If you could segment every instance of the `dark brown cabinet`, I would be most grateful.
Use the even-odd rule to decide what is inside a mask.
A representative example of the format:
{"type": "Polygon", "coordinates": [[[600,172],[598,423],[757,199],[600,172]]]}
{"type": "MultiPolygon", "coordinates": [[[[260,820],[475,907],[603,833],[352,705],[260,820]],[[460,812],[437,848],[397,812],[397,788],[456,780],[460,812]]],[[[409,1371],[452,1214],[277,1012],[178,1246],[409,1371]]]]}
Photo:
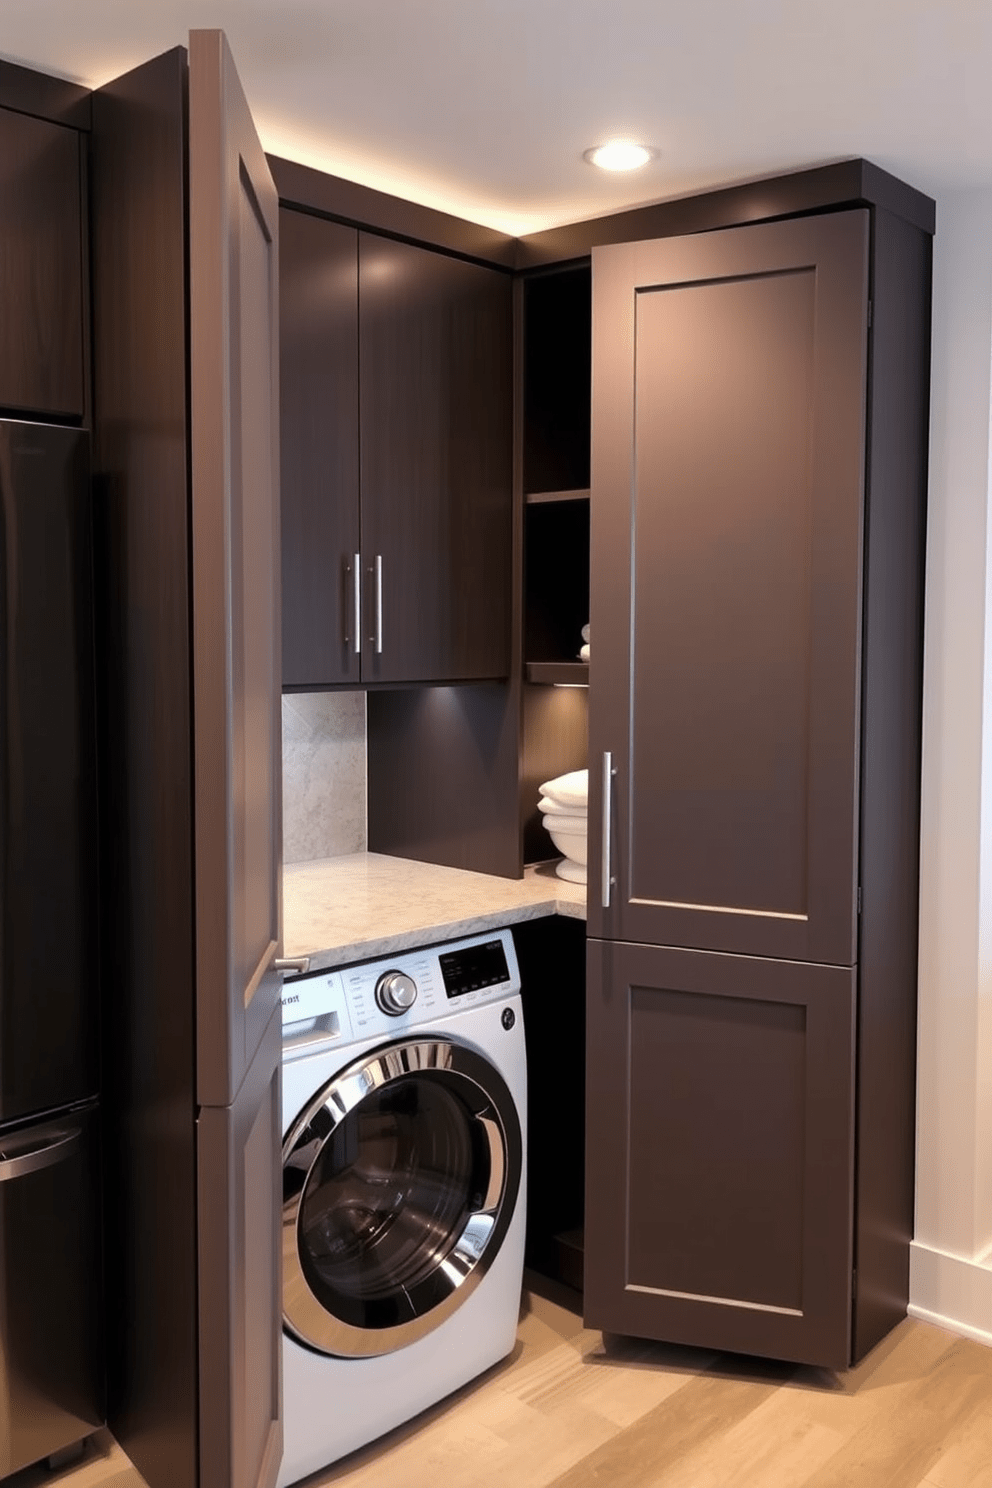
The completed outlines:
{"type": "Polygon", "coordinates": [[[596,719],[593,763],[609,750],[615,763],[610,907],[594,897],[589,933],[627,940],[851,965],[855,958],[855,920],[860,607],[868,293],[868,212],[864,211],[606,250],[596,261],[597,388],[595,534],[596,719]]]}
{"type": "Polygon", "coordinates": [[[359,494],[358,235],[356,229],[302,212],[280,208],[280,406],[282,575],[282,683],[287,688],[356,683],[361,679],[360,635],[355,625],[354,563],[361,546],[359,494]]]}
{"type": "Polygon", "coordinates": [[[905,1315],[912,1220],[915,985],[930,233],[879,206],[594,250],[591,690],[586,1277],[587,1323],[610,1330],[845,1367],[905,1315]]]}
{"type": "Polygon", "coordinates": [[[359,683],[445,682],[502,677],[509,672],[511,519],[511,288],[509,276],[491,268],[283,208],[285,228],[281,265],[282,332],[284,686],[297,689],[359,683]]]}
{"type": "Polygon", "coordinates": [[[588,951],[588,1131],[585,1308],[586,1325],[699,1345],[845,1366],[850,1360],[855,969],[592,940],[588,951]]]}
{"type": "Polygon", "coordinates": [[[84,239],[82,139],[77,129],[0,107],[0,301],[5,309],[0,319],[0,407],[6,411],[79,420],[84,413],[84,239]]]}
{"type": "Polygon", "coordinates": [[[280,1089],[281,775],[279,763],[278,200],[223,33],[199,30],[189,42],[108,83],[93,96],[94,391],[105,757],[101,799],[108,912],[104,969],[109,1301],[108,1424],[151,1488],[273,1488],[281,1457],[280,1180],[280,1089]]]}

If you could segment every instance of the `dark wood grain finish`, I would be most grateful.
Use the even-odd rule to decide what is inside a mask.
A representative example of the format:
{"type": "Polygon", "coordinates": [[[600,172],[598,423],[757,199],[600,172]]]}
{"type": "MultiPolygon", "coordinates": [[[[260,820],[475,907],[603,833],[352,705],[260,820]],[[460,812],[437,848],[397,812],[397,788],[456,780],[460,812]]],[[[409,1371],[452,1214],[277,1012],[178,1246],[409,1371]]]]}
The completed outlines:
{"type": "Polygon", "coordinates": [[[355,554],[359,551],[358,234],[354,229],[297,211],[280,209],[280,396],[283,688],[317,688],[357,681],[360,675],[360,636],[354,622],[355,554]]]}
{"type": "Polygon", "coordinates": [[[589,691],[585,686],[524,685],[522,699],[523,735],[520,768],[520,798],[519,809],[524,863],[545,861],[561,855],[545,829],[538,805],[541,784],[566,772],[586,767],[588,756],[589,691]]]}
{"type": "MultiPolygon", "coordinates": [[[[193,607],[195,884],[197,937],[197,1095],[202,1105],[231,1105],[278,1004],[282,983],[272,964],[281,940],[281,808],[278,356],[278,201],[223,32],[195,31],[190,34],[189,150],[191,483],[193,607]]],[[[272,1171],[274,1200],[279,1172],[272,1171]]]]}
{"type": "Polygon", "coordinates": [[[81,195],[81,137],[76,129],[0,108],[0,304],[0,409],[66,419],[81,418],[84,411],[83,321],[83,207],[81,195]]]}
{"type": "Polygon", "coordinates": [[[274,1200],[272,1174],[281,1167],[281,1014],[277,1007],[232,1107],[202,1109],[198,1122],[199,1268],[201,1401],[211,1420],[202,1419],[199,1485],[223,1484],[225,1488],[272,1488],[282,1456],[280,1204],[274,1200]]]}
{"type": "Polygon", "coordinates": [[[5,60],[0,60],[0,108],[9,109],[84,131],[90,130],[92,117],[91,91],[79,85],[5,60]]]}
{"type": "Polygon", "coordinates": [[[361,673],[367,682],[446,681],[505,676],[509,673],[511,521],[511,294],[509,280],[495,271],[363,232],[359,239],[362,517],[365,634],[361,673]],[[382,562],[381,634],[377,623],[376,564],[382,562]]]}
{"type": "Polygon", "coordinates": [[[276,156],[269,156],[268,161],[282,204],[308,210],[358,226],[370,227],[387,234],[508,270],[513,267],[517,240],[493,229],[276,156]]]}
{"type": "Polygon", "coordinates": [[[568,502],[581,499],[589,500],[591,490],[587,487],[583,488],[567,489],[551,491],[527,492],[525,499],[526,504],[542,504],[568,502]]]}
{"type": "Polygon", "coordinates": [[[595,385],[592,526],[593,567],[590,756],[595,765],[610,750],[616,763],[613,906],[600,909],[601,770],[590,777],[590,932],[631,940],[850,964],[854,962],[861,563],[868,245],[866,212],[851,213],[602,250],[595,260],[595,385]]]}
{"type": "Polygon", "coordinates": [[[860,879],[861,883],[856,1261],[858,1276],[853,1355],[859,1359],[906,1314],[909,1279],[909,1247],[914,1221],[914,1147],[920,771],[931,256],[930,237],[881,209],[874,214],[871,359],[870,442],[868,472],[861,767],[860,879]]]}
{"type": "Polygon", "coordinates": [[[877,205],[932,235],[935,228],[935,201],[866,160],[852,159],[641,207],[529,235],[518,242],[515,265],[521,269],[585,257],[597,246],[688,234],[849,207],[877,205]]]}
{"type": "Polygon", "coordinates": [[[193,1488],[197,1483],[196,1406],[196,1222],[194,1092],[194,1011],[188,553],[185,145],[186,58],[178,48],[101,89],[94,97],[93,175],[95,450],[100,649],[104,682],[101,779],[106,887],[105,1034],[108,1320],[110,1325],[108,1422],[150,1488],[193,1488]]]}
{"type": "Polygon", "coordinates": [[[855,975],[854,970],[592,940],[588,944],[585,1320],[588,1327],[845,1368],[850,1359],[851,1243],[854,1142],[854,1053],[855,975]]]}
{"type": "Polygon", "coordinates": [[[526,682],[549,684],[563,686],[588,686],[589,667],[587,662],[575,661],[571,662],[527,662],[523,671],[526,682]]]}
{"type": "Polygon", "coordinates": [[[520,848],[516,804],[518,718],[514,691],[504,683],[373,691],[368,695],[368,840],[369,850],[509,877],[520,877],[520,848]]]}
{"type": "Polygon", "coordinates": [[[524,488],[527,493],[586,488],[589,484],[591,393],[591,278],[588,264],[575,268],[531,277],[524,282],[524,488]]]}

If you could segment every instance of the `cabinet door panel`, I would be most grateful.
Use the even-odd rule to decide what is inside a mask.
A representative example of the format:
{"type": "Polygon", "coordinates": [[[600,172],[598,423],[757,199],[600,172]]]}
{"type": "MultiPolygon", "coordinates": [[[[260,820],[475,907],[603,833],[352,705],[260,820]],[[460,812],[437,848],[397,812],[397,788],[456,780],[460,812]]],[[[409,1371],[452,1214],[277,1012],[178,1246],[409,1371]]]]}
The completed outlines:
{"type": "Polygon", "coordinates": [[[281,1392],[281,1255],[279,1233],[280,1206],[275,1197],[281,1172],[281,1014],[276,1010],[234,1104],[226,1108],[202,1108],[197,1125],[199,1312],[200,1483],[236,1488],[272,1488],[282,1453],[281,1392]]]}
{"type": "Polygon", "coordinates": [[[424,249],[362,233],[359,240],[362,553],[365,573],[363,681],[438,681],[505,676],[509,669],[511,430],[511,288],[509,276],[424,249]],[[381,607],[378,602],[377,559],[381,573],[381,607]]]}
{"type": "Polygon", "coordinates": [[[590,940],[588,959],[587,1133],[585,1304],[587,1325],[624,1333],[845,1367],[850,1357],[854,1043],[854,970],[590,940]]]}
{"type": "Polygon", "coordinates": [[[191,388],[197,1007],[197,1089],[201,1104],[225,1106],[233,1100],[279,1000],[280,981],[272,966],[281,938],[281,810],[278,363],[278,211],[276,193],[223,34],[208,31],[190,33],[190,232],[191,388]]]}
{"type": "MultiPolygon", "coordinates": [[[[849,964],[854,960],[860,621],[867,282],[867,213],[856,213],[604,250],[595,260],[596,389],[592,513],[594,666],[591,705],[591,758],[608,749],[616,760],[615,907],[594,917],[593,932],[637,941],[714,948],[849,964]]],[[[599,827],[602,806],[594,767],[593,826],[599,827]]]]}
{"type": "Polygon", "coordinates": [[[354,555],[359,551],[358,233],[352,228],[283,207],[280,211],[280,351],[283,688],[322,687],[360,679],[360,639],[354,623],[354,555]]]}
{"type": "Polygon", "coordinates": [[[5,309],[0,319],[0,408],[65,416],[81,416],[84,406],[82,252],[83,230],[80,167],[80,135],[76,130],[0,108],[0,301],[5,309]]]}

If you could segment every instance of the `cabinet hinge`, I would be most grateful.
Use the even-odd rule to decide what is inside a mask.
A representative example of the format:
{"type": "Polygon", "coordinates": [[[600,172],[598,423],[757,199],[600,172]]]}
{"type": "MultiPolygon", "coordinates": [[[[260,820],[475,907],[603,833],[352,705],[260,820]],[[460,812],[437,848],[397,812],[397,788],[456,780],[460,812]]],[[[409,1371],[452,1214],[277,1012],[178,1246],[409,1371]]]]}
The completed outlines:
{"type": "Polygon", "coordinates": [[[873,316],[873,302],[868,299],[867,306],[867,324],[868,328],[872,328],[873,316]]]}
{"type": "Polygon", "coordinates": [[[857,891],[857,914],[860,916],[862,912],[862,889],[859,884],[857,891]]]}

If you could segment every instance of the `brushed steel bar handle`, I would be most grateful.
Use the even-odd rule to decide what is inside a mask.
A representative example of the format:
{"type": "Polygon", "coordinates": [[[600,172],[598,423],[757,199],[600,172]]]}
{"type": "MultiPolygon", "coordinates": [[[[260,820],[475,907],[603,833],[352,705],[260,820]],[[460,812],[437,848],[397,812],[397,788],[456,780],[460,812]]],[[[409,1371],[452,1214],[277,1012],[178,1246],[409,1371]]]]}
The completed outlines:
{"type": "Polygon", "coordinates": [[[601,904],[604,909],[609,909],[611,902],[611,889],[612,885],[611,870],[612,855],[611,844],[612,794],[612,781],[615,773],[612,762],[612,752],[606,750],[603,755],[603,787],[602,791],[603,803],[602,838],[601,893],[601,904]]]}
{"type": "Polygon", "coordinates": [[[300,957],[276,958],[272,964],[275,971],[282,974],[293,972],[304,974],[310,970],[310,956],[304,956],[300,957]]]}
{"type": "Polygon", "coordinates": [[[375,654],[381,654],[383,649],[383,604],[382,581],[382,554],[377,554],[374,561],[375,583],[375,654]]]}
{"type": "Polygon", "coordinates": [[[356,655],[360,655],[361,651],[361,560],[360,553],[356,552],[353,556],[353,584],[354,588],[353,597],[353,650],[356,655]]]}
{"type": "Polygon", "coordinates": [[[81,1130],[77,1128],[67,1132],[63,1130],[52,1134],[52,1139],[28,1150],[0,1161],[0,1184],[58,1164],[69,1157],[80,1146],[81,1130]]]}

